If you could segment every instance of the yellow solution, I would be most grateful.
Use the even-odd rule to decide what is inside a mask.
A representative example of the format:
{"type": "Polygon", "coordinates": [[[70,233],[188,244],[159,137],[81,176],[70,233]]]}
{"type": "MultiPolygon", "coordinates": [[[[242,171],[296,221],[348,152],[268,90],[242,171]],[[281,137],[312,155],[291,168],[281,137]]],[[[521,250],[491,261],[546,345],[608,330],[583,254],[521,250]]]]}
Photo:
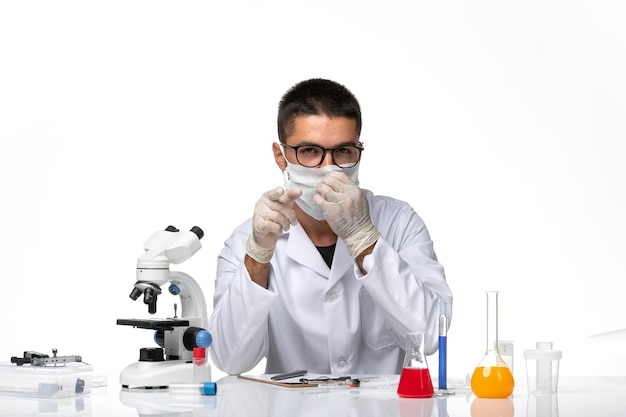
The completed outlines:
{"type": "Polygon", "coordinates": [[[471,379],[471,388],[473,393],[480,398],[507,398],[512,394],[514,387],[514,378],[509,368],[505,366],[480,366],[475,369],[471,379]]]}

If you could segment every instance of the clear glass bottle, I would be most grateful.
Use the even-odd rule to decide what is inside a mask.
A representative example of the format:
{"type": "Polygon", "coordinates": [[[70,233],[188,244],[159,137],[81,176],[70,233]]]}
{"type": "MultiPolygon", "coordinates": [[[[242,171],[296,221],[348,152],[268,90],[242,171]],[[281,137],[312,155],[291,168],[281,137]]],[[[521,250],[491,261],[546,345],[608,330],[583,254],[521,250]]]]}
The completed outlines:
{"type": "Polygon", "coordinates": [[[217,384],[214,382],[204,382],[200,383],[183,384],[175,383],[169,385],[169,393],[172,395],[216,395],[217,391],[217,384]]]}
{"type": "Polygon", "coordinates": [[[193,352],[193,382],[198,383],[202,383],[211,381],[211,369],[210,365],[207,360],[206,355],[206,349],[202,347],[194,347],[193,352]]]}
{"type": "Polygon", "coordinates": [[[397,392],[400,397],[411,398],[431,398],[434,394],[434,389],[429,370],[424,353],[424,333],[420,332],[415,332],[406,334],[406,348],[402,371],[399,382],[397,392]]]}
{"type": "Polygon", "coordinates": [[[471,388],[473,393],[480,398],[507,398],[512,394],[514,387],[514,379],[511,371],[500,355],[498,349],[498,291],[487,291],[487,342],[486,353],[474,371],[471,380],[471,388]]]}

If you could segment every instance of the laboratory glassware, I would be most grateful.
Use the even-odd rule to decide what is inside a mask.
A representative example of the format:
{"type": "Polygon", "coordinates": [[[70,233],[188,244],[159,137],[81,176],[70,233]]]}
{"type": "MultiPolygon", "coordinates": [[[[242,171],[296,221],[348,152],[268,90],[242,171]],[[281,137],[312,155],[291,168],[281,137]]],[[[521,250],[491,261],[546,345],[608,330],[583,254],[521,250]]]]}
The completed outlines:
{"type": "Polygon", "coordinates": [[[434,389],[429,370],[424,353],[424,332],[411,332],[406,335],[406,347],[402,370],[398,386],[397,392],[400,397],[413,398],[431,398],[434,394],[434,389]]]}
{"type": "Polygon", "coordinates": [[[206,357],[206,349],[203,347],[193,347],[193,381],[197,383],[202,383],[211,381],[211,368],[209,363],[206,357]]]}
{"type": "Polygon", "coordinates": [[[558,386],[558,380],[559,364],[562,354],[560,350],[554,350],[552,342],[536,342],[536,349],[524,350],[524,357],[526,360],[526,368],[529,394],[556,394],[558,386]]]}
{"type": "Polygon", "coordinates": [[[511,371],[500,355],[498,349],[498,291],[487,291],[487,342],[486,353],[474,371],[471,380],[471,390],[478,398],[507,398],[512,394],[514,387],[514,379],[511,371]]]}
{"type": "Polygon", "coordinates": [[[438,390],[447,390],[447,330],[448,326],[447,307],[447,303],[439,303],[440,312],[439,319],[439,362],[438,385],[438,390]]]}
{"type": "Polygon", "coordinates": [[[169,385],[168,390],[171,395],[216,395],[217,391],[217,384],[214,382],[204,382],[202,383],[192,383],[188,384],[176,383],[169,385]]]}

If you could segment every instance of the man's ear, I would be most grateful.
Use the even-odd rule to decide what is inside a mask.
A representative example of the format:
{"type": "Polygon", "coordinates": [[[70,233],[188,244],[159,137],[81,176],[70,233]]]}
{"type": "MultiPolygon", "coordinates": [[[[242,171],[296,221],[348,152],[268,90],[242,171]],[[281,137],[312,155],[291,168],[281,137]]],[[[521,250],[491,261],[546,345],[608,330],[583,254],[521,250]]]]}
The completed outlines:
{"type": "Polygon", "coordinates": [[[275,161],[278,167],[283,171],[287,168],[287,163],[285,157],[282,152],[281,147],[279,143],[273,143],[272,147],[274,155],[275,161]]]}

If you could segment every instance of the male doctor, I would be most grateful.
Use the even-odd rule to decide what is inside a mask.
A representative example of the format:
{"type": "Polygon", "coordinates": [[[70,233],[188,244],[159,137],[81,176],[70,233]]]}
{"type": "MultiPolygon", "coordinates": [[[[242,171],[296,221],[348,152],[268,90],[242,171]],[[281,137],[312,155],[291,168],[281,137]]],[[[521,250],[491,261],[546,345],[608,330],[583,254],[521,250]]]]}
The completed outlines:
{"type": "Polygon", "coordinates": [[[265,192],[255,205],[253,217],[239,226],[227,240],[218,260],[213,312],[210,318],[209,330],[213,336],[211,355],[214,365],[230,375],[250,371],[266,356],[266,373],[278,373],[301,369],[320,374],[398,374],[401,370],[407,332],[425,332],[425,354],[437,351],[439,302],[446,302],[451,319],[452,295],[436,257],[431,239],[423,221],[407,203],[360,188],[358,178],[359,161],[365,148],[359,140],[361,129],[360,105],[354,95],[342,85],[326,79],[311,79],[295,84],[280,100],[278,114],[278,142],[272,145],[274,161],[285,177],[285,185],[265,192]]]}

